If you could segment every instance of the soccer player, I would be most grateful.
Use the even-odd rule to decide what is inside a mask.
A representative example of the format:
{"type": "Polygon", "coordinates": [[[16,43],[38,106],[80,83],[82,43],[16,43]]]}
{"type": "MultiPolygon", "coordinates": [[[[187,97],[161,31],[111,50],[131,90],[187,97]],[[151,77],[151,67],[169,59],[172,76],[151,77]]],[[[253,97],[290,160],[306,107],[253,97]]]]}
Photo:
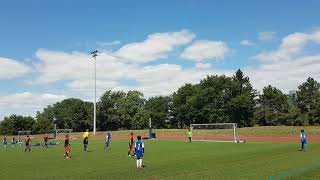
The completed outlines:
{"type": "Polygon", "coordinates": [[[69,139],[69,135],[66,135],[65,138],[64,146],[65,150],[65,157],[68,161],[69,160],[70,148],[69,139]]]}
{"type": "Polygon", "coordinates": [[[307,151],[307,139],[305,131],[302,129],[301,128],[300,140],[301,138],[301,143],[302,147],[301,145],[301,151],[307,151]]]}
{"type": "Polygon", "coordinates": [[[19,137],[18,139],[18,143],[20,146],[21,147],[23,143],[21,139],[19,137]]]}
{"type": "Polygon", "coordinates": [[[12,148],[14,148],[16,146],[16,142],[17,143],[15,138],[13,137],[11,141],[12,148]]]}
{"type": "Polygon", "coordinates": [[[87,151],[88,143],[89,134],[89,130],[87,129],[85,133],[84,131],[83,138],[84,151],[87,151]]]}
{"type": "Polygon", "coordinates": [[[189,141],[191,144],[192,140],[192,133],[190,129],[187,134],[188,134],[189,141]]]}
{"type": "Polygon", "coordinates": [[[105,143],[105,147],[104,148],[105,150],[109,148],[109,146],[111,139],[111,135],[110,131],[109,131],[106,136],[105,143]]]}
{"type": "Polygon", "coordinates": [[[141,136],[137,136],[137,140],[138,139],[136,143],[135,144],[135,149],[137,160],[136,159],[136,164],[137,168],[141,168],[143,167],[142,164],[142,160],[144,153],[144,144],[141,139],[141,136]]]}
{"type": "Polygon", "coordinates": [[[131,132],[129,138],[129,145],[128,156],[132,156],[130,155],[133,150],[134,155],[133,156],[135,155],[134,142],[134,136],[133,132],[131,132]]]}
{"type": "Polygon", "coordinates": [[[30,153],[31,151],[31,143],[30,145],[31,139],[29,135],[27,135],[27,138],[25,140],[25,147],[26,145],[25,153],[28,149],[30,153]]]}
{"type": "Polygon", "coordinates": [[[42,146],[48,148],[48,138],[49,140],[48,134],[44,134],[46,135],[42,138],[44,138],[44,146],[42,146]]]}
{"type": "Polygon", "coordinates": [[[3,144],[4,148],[7,148],[7,139],[5,137],[3,140],[3,144]]]}

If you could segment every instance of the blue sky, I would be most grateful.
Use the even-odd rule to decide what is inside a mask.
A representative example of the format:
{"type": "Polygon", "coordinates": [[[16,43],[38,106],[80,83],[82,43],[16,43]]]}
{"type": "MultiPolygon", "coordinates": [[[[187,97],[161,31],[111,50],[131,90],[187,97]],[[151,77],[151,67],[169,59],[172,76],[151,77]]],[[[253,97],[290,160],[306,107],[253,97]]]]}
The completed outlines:
{"type": "Polygon", "coordinates": [[[305,1],[234,1],[193,0],[131,1],[64,1],[60,0],[50,1],[37,0],[23,1],[11,0],[13,1],[2,1],[0,7],[0,120],[6,115],[13,113],[33,115],[47,105],[68,97],[76,97],[86,100],[92,100],[92,63],[89,52],[97,48],[101,53],[97,60],[98,70],[98,94],[102,94],[105,90],[125,90],[136,89],[145,93],[146,97],[169,94],[185,83],[195,83],[208,74],[223,74],[230,75],[240,67],[250,78],[255,88],[259,90],[269,84],[276,86],[284,92],[294,89],[310,75],[320,81],[320,75],[316,69],[320,67],[320,49],[319,12],[320,2],[315,0],[305,1]]]}

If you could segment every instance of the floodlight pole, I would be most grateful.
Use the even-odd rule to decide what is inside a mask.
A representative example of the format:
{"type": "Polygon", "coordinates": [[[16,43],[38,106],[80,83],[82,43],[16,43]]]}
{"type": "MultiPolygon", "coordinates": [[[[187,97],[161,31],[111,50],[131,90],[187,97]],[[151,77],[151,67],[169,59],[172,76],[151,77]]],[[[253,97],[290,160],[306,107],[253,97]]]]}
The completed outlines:
{"type": "Polygon", "coordinates": [[[95,91],[94,95],[95,93],[94,98],[94,115],[93,130],[93,135],[96,135],[96,58],[98,55],[97,53],[99,52],[96,50],[92,52],[91,53],[93,59],[94,57],[94,87],[95,91]]]}

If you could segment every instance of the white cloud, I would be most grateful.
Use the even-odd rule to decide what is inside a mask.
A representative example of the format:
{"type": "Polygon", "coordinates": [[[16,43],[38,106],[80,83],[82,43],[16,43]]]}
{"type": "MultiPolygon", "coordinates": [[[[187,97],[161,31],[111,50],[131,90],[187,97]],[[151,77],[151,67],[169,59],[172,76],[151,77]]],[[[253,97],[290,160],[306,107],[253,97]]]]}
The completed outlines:
{"type": "Polygon", "coordinates": [[[262,61],[278,61],[295,59],[299,56],[303,55],[304,49],[307,43],[320,43],[320,31],[314,31],[316,32],[308,33],[303,33],[299,32],[291,34],[283,38],[281,43],[278,49],[272,51],[264,52],[263,52],[259,54],[254,57],[255,58],[262,61]]]}
{"type": "Polygon", "coordinates": [[[231,51],[225,42],[220,41],[216,41],[200,40],[202,41],[197,41],[195,42],[184,50],[180,56],[182,58],[189,60],[198,61],[211,60],[215,60],[224,59],[225,56],[231,51]]]}
{"type": "MultiPolygon", "coordinates": [[[[139,63],[137,64],[127,62],[111,53],[105,53],[97,57],[97,82],[98,98],[105,90],[129,90],[134,89],[142,91],[148,97],[156,95],[167,95],[172,93],[185,83],[196,83],[200,80],[211,74],[221,74],[232,75],[236,69],[220,70],[212,67],[210,63],[197,62],[194,67],[186,68],[178,64],[161,64],[150,66],[145,66],[139,63]],[[124,82],[128,80],[134,83],[129,85],[124,82]]],[[[242,68],[246,74],[250,77],[255,88],[260,90],[265,86],[269,84],[275,85],[285,91],[295,88],[304,81],[309,75],[320,79],[318,71],[319,67],[320,55],[313,55],[307,56],[303,55],[303,48],[307,42],[320,42],[319,32],[313,32],[311,33],[296,33],[289,35],[283,39],[281,44],[277,50],[273,51],[290,52],[288,57],[281,61],[268,61],[254,67],[246,67],[242,68]],[[304,56],[295,57],[291,56],[294,52],[298,52],[304,56]]],[[[40,76],[36,79],[37,83],[52,82],[63,80],[67,80],[67,87],[71,92],[76,93],[87,100],[91,100],[93,96],[93,63],[88,54],[76,52],[70,53],[42,50],[38,50],[37,55],[40,61],[36,66],[40,76]]],[[[192,50],[192,52],[204,52],[192,56],[196,61],[205,60],[208,56],[222,59],[229,50],[227,46],[227,50],[219,50],[224,53],[207,54],[208,49],[202,48],[198,51],[192,50]]],[[[196,45],[200,42],[196,41],[191,46],[186,48],[185,53],[187,49],[196,45]]],[[[210,51],[220,49],[209,46],[210,51]]],[[[225,43],[213,40],[224,47],[225,43]]],[[[199,41],[201,42],[207,42],[211,43],[212,41],[199,41]]]]}
{"type": "Polygon", "coordinates": [[[26,65],[17,61],[13,60],[14,59],[2,58],[0,56],[0,79],[10,79],[20,77],[27,74],[31,72],[31,69],[26,65]]]}
{"type": "Polygon", "coordinates": [[[315,55],[313,56],[306,56],[298,59],[294,59],[282,61],[279,61],[261,65],[256,67],[248,67],[243,69],[246,74],[250,77],[255,88],[261,91],[264,87],[270,84],[280,89],[287,94],[288,91],[297,89],[299,85],[306,81],[306,79],[310,76],[314,78],[320,82],[320,55],[315,55]]]}
{"type": "Polygon", "coordinates": [[[246,46],[250,46],[254,45],[254,42],[250,40],[242,40],[241,39],[240,44],[246,46]]]}
{"type": "Polygon", "coordinates": [[[115,41],[107,42],[102,42],[100,41],[96,42],[97,45],[103,47],[108,46],[112,46],[116,45],[121,44],[121,41],[117,40],[113,40],[115,41]]]}
{"type": "Polygon", "coordinates": [[[258,39],[261,41],[270,41],[275,39],[276,33],[277,32],[271,31],[266,31],[262,32],[259,32],[258,35],[258,39]]]}
{"type": "MultiPolygon", "coordinates": [[[[94,96],[94,79],[78,79],[80,80],[75,80],[69,83],[68,86],[70,90],[79,94],[87,101],[92,101],[94,96]]],[[[100,79],[101,80],[97,80],[96,91],[97,89],[97,98],[99,98],[104,92],[108,90],[112,90],[117,87],[119,86],[119,82],[110,80],[100,79]]]]}
{"type": "Polygon", "coordinates": [[[211,64],[209,63],[196,63],[195,68],[200,69],[210,69],[211,68],[211,64]]]}
{"type": "Polygon", "coordinates": [[[3,96],[0,96],[0,120],[2,120],[4,116],[8,116],[12,114],[35,116],[37,111],[41,110],[45,107],[49,105],[53,104],[66,98],[67,97],[63,95],[47,94],[35,94],[28,92],[23,92],[25,93],[20,93],[3,96]]]}
{"type": "Polygon", "coordinates": [[[183,30],[178,32],[156,33],[149,35],[145,41],[141,42],[130,43],[125,45],[118,50],[115,55],[129,62],[142,63],[157,60],[162,58],[166,58],[170,52],[174,50],[175,47],[187,44],[191,42],[195,38],[195,34],[187,30],[183,30]]]}
{"type": "MultiPolygon", "coordinates": [[[[144,93],[146,97],[158,95],[169,95],[186,83],[197,83],[208,75],[214,74],[231,76],[236,69],[219,70],[215,68],[209,63],[205,63],[201,61],[216,59],[222,59],[231,51],[225,42],[219,41],[196,41],[184,50],[184,52],[179,56],[196,61],[194,67],[186,68],[178,64],[159,64],[151,66],[144,66],[142,62],[154,61],[167,56],[169,52],[173,51],[176,46],[183,45],[191,42],[195,36],[194,34],[184,30],[184,31],[168,33],[156,33],[149,36],[145,41],[138,43],[131,43],[124,46],[114,53],[112,52],[106,52],[97,56],[97,85],[98,97],[107,90],[138,90],[144,93]],[[126,84],[127,81],[132,81],[132,84],[126,84]],[[135,51],[137,47],[139,51],[135,51]]],[[[242,68],[245,74],[249,76],[254,87],[259,90],[269,84],[277,87],[286,92],[295,88],[306,80],[309,75],[320,81],[320,53],[311,55],[306,55],[304,51],[306,45],[311,42],[316,43],[320,43],[320,31],[316,31],[311,33],[293,33],[282,39],[282,42],[277,49],[273,51],[261,53],[255,57],[260,60],[273,60],[271,61],[262,61],[260,65],[242,68]]],[[[64,80],[67,88],[66,93],[75,95],[85,100],[92,100],[94,95],[93,87],[93,60],[89,54],[78,52],[72,52],[70,53],[40,49],[35,53],[39,60],[34,66],[37,76],[32,83],[50,83],[64,80]]],[[[34,115],[37,110],[41,110],[43,107],[61,100],[66,97],[62,95],[46,94],[34,94],[28,93],[15,94],[6,96],[0,96],[0,121],[3,116],[15,113],[26,115],[34,115]]],[[[23,67],[27,67],[25,73],[32,71],[26,65],[17,63],[23,67]]],[[[13,67],[7,66],[6,70],[13,67]]]]}
{"type": "MultiPolygon", "coordinates": [[[[53,82],[61,80],[81,80],[85,79],[86,80],[94,78],[94,65],[93,60],[90,55],[76,52],[72,53],[59,52],[40,49],[36,54],[40,61],[40,63],[36,64],[36,68],[40,75],[38,79],[36,79],[35,83],[46,83],[53,82]]],[[[97,56],[97,77],[103,79],[112,80],[119,79],[126,76],[130,69],[134,65],[128,65],[121,62],[115,57],[109,54],[105,53],[97,56]]]]}
{"type": "MultiPolygon", "coordinates": [[[[219,71],[212,68],[208,68],[208,64],[201,64],[206,68],[198,68],[196,67],[184,69],[182,66],[174,64],[159,64],[161,65],[150,66],[141,68],[136,73],[132,74],[132,78],[139,82],[139,85],[135,87],[130,87],[136,89],[140,91],[144,92],[147,97],[159,95],[169,95],[175,91],[186,83],[197,83],[208,75],[211,74],[225,74],[229,75],[232,74],[228,71],[219,71]]],[[[128,90],[128,87],[121,87],[117,89],[123,88],[128,90]]]]}

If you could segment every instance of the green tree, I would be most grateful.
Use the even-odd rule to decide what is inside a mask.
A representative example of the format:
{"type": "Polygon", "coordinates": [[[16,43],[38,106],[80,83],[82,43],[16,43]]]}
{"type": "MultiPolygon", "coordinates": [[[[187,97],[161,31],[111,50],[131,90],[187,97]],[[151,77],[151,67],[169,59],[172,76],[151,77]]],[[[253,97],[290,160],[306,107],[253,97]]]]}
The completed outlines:
{"type": "Polygon", "coordinates": [[[173,114],[174,118],[170,120],[173,127],[181,128],[186,125],[190,124],[190,123],[192,119],[192,114],[190,104],[189,102],[192,97],[197,94],[198,89],[198,85],[186,84],[185,85],[179,88],[173,95],[173,114]]]}
{"type": "Polygon", "coordinates": [[[122,115],[121,117],[120,109],[126,95],[126,93],[122,91],[117,91],[113,92],[111,91],[106,91],[101,97],[97,107],[97,126],[99,130],[116,130],[120,128],[121,128],[121,121],[122,115]]]}
{"type": "Polygon", "coordinates": [[[66,99],[62,101],[55,104],[54,103],[53,109],[54,107],[54,113],[56,121],[57,127],[61,129],[72,129],[75,131],[84,131],[87,129],[92,129],[92,119],[93,121],[92,114],[88,112],[90,108],[93,108],[93,105],[91,103],[87,103],[79,99],[71,98],[70,99],[66,99]]]}
{"type": "Polygon", "coordinates": [[[253,124],[253,118],[254,112],[255,102],[254,98],[257,96],[257,92],[253,88],[250,82],[249,77],[246,77],[243,72],[239,69],[232,78],[232,84],[230,87],[231,94],[231,98],[228,104],[228,108],[227,109],[230,119],[231,122],[233,122],[237,123],[239,127],[246,126],[252,126],[253,124]]]}
{"type": "Polygon", "coordinates": [[[133,129],[137,127],[137,125],[133,123],[138,119],[142,116],[136,116],[137,113],[141,113],[144,106],[145,100],[142,93],[137,91],[130,91],[127,93],[120,91],[113,92],[111,91],[106,91],[102,96],[98,104],[98,123],[99,129],[116,130],[121,128],[128,129],[133,129]]]}
{"type": "Polygon", "coordinates": [[[19,115],[12,115],[8,117],[5,117],[3,121],[1,121],[0,126],[0,132],[1,134],[12,135],[17,134],[18,131],[33,130],[33,126],[35,123],[35,122],[34,118],[30,117],[31,116],[26,117],[19,115]]]}
{"type": "Polygon", "coordinates": [[[259,125],[281,125],[285,123],[289,107],[287,96],[285,95],[278,89],[269,85],[263,89],[263,93],[259,98],[259,107],[258,107],[256,112],[255,113],[255,118],[259,125]]]}
{"type": "Polygon", "coordinates": [[[48,107],[44,109],[42,113],[38,111],[36,117],[36,123],[34,125],[34,131],[39,134],[49,133],[53,131],[54,127],[53,128],[54,114],[53,108],[52,106],[48,106],[48,107]]]}
{"type": "Polygon", "coordinates": [[[90,102],[85,102],[79,99],[69,98],[55,104],[44,109],[42,112],[38,113],[36,117],[37,121],[34,127],[38,133],[45,133],[49,132],[53,130],[53,122],[55,119],[55,123],[58,129],[72,129],[75,131],[84,131],[87,129],[92,129],[93,115],[92,108],[93,110],[93,104],[90,102]]]}
{"type": "Polygon", "coordinates": [[[119,110],[122,117],[121,118],[121,127],[128,129],[134,129],[135,125],[135,124],[132,123],[134,119],[135,114],[139,112],[139,110],[143,108],[144,106],[145,100],[142,93],[138,91],[129,91],[121,102],[119,110]]]}
{"type": "Polygon", "coordinates": [[[306,117],[310,118],[309,120],[309,124],[314,125],[319,125],[320,123],[320,84],[315,80],[313,78],[309,77],[306,82],[299,86],[299,91],[297,91],[297,103],[301,114],[309,114],[302,117],[306,117]]]}
{"type": "Polygon", "coordinates": [[[152,120],[152,124],[153,128],[169,128],[171,124],[170,122],[172,115],[172,98],[168,96],[160,96],[156,97],[152,97],[147,100],[145,105],[145,109],[148,110],[149,116],[152,120]]]}

